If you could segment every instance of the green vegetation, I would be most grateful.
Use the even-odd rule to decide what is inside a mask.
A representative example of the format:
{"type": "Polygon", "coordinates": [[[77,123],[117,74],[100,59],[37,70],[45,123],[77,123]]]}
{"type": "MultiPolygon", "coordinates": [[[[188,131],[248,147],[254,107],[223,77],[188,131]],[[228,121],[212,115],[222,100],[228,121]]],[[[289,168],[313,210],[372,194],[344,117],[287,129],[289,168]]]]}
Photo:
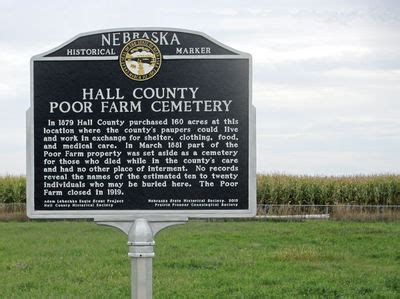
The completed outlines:
{"type": "MultiPolygon", "coordinates": [[[[257,197],[258,203],[279,204],[345,204],[400,205],[400,175],[377,175],[365,176],[331,177],[295,176],[287,175],[272,174],[270,175],[258,175],[257,180],[257,197]]],[[[0,178],[0,203],[20,203],[25,202],[26,193],[24,176],[4,176],[0,178]]]]}
{"type": "Polygon", "coordinates": [[[12,176],[6,175],[8,176],[0,176],[0,203],[21,203],[26,201],[26,180],[25,176],[12,176]]]}
{"type": "MultiPolygon", "coordinates": [[[[318,298],[400,298],[400,222],[364,222],[308,221],[304,222],[194,222],[164,230],[157,236],[156,256],[154,262],[154,298],[294,298],[299,297],[318,298]]],[[[126,236],[114,229],[100,226],[90,222],[0,222],[0,298],[128,298],[130,293],[130,262],[127,256],[126,236]]]]}
{"type": "Polygon", "coordinates": [[[400,205],[400,175],[383,175],[331,177],[276,175],[259,175],[257,178],[257,199],[258,203],[278,204],[307,204],[311,205],[316,204],[341,204],[396,205],[400,205]]]}

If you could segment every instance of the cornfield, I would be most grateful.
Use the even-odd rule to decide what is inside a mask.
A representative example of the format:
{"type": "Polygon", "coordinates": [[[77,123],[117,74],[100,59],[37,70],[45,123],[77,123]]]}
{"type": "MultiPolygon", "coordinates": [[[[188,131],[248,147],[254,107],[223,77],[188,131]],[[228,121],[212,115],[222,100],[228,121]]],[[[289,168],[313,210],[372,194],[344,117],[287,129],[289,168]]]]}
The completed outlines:
{"type": "Polygon", "coordinates": [[[9,175],[5,176],[0,176],[0,203],[24,203],[26,200],[26,180],[25,176],[12,176],[9,175]]]}
{"type": "MultiPolygon", "coordinates": [[[[261,204],[306,205],[324,205],[347,204],[372,205],[400,205],[400,175],[380,175],[337,177],[309,176],[299,176],[275,174],[257,175],[257,202],[261,204]]],[[[23,176],[0,176],[0,203],[23,203],[26,199],[26,178],[23,176]]]]}
{"type": "Polygon", "coordinates": [[[370,205],[400,205],[400,175],[378,175],[333,177],[315,176],[298,176],[275,174],[269,175],[257,175],[257,201],[259,204],[310,205],[324,205],[347,204],[370,205]]]}

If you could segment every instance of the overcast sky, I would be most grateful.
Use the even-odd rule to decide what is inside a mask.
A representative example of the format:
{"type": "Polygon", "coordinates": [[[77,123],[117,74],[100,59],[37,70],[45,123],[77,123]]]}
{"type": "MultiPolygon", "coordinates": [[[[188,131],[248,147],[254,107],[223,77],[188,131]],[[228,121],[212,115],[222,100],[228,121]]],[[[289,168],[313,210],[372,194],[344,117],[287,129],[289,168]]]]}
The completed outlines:
{"type": "Polygon", "coordinates": [[[227,45],[252,54],[254,64],[253,85],[253,102],[257,109],[257,167],[259,172],[272,173],[341,175],[383,173],[400,173],[400,1],[320,1],[231,1],[113,1],[12,1],[0,0],[0,174],[25,174],[25,112],[29,105],[29,57],[55,47],[81,32],[120,27],[172,27],[202,31],[227,45]]]}

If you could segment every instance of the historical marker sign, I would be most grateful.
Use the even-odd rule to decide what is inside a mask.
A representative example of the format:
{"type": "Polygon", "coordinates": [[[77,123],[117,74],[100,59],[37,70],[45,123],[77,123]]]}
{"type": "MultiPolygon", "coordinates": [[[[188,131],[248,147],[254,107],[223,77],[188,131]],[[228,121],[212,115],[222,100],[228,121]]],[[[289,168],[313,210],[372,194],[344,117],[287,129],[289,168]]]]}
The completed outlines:
{"type": "Polygon", "coordinates": [[[159,28],[109,30],[81,34],[57,48],[32,58],[31,65],[31,106],[28,112],[28,170],[28,216],[35,218],[92,218],[97,216],[132,215],[144,217],[148,215],[177,215],[197,217],[242,217],[254,215],[256,206],[255,181],[255,110],[251,102],[251,55],[229,48],[201,33],[183,30],[159,28]]]}

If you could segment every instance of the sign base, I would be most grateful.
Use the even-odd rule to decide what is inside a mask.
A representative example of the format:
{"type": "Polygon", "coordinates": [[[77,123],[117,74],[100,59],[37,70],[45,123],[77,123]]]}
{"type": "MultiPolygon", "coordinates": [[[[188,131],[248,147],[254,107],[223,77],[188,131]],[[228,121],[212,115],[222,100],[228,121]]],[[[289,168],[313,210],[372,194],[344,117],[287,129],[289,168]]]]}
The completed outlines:
{"type": "Polygon", "coordinates": [[[159,231],[167,227],[175,225],[184,224],[189,220],[185,217],[167,217],[164,219],[159,216],[156,217],[150,217],[146,219],[142,218],[132,219],[125,219],[109,217],[99,217],[94,219],[95,222],[100,225],[115,227],[122,231],[128,235],[128,255],[131,259],[131,298],[136,299],[152,299],[152,259],[154,256],[154,248],[155,244],[154,237],[159,231]]]}

